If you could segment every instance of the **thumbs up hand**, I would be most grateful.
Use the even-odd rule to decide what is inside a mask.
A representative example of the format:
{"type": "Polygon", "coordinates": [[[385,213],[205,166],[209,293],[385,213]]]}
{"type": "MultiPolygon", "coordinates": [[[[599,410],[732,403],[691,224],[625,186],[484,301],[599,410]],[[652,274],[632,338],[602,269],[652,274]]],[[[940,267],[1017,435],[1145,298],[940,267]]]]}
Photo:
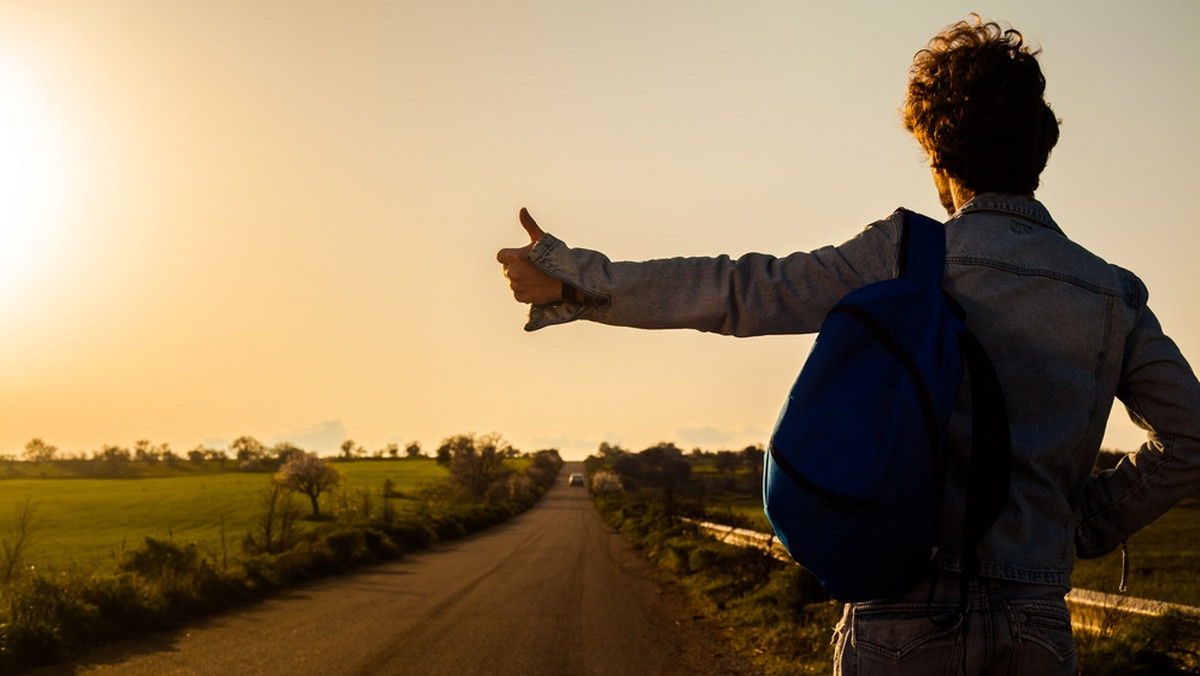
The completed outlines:
{"type": "Polygon", "coordinates": [[[519,215],[520,222],[530,239],[530,243],[522,247],[501,249],[497,254],[497,261],[501,263],[504,275],[508,280],[515,299],[519,302],[543,305],[557,302],[563,300],[563,283],[545,274],[530,262],[528,254],[544,233],[525,208],[522,208],[519,215]]]}
{"type": "Polygon", "coordinates": [[[529,236],[532,244],[536,243],[544,233],[529,213],[526,208],[522,207],[519,213],[519,219],[523,228],[529,236]]]}

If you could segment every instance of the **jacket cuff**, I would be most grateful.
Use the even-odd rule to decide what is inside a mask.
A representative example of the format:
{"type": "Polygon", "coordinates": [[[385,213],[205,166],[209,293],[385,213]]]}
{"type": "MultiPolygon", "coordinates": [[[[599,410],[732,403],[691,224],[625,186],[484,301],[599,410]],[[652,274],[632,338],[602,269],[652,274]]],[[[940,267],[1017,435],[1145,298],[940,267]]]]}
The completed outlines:
{"type": "MultiPolygon", "coordinates": [[[[529,260],[542,272],[579,290],[588,298],[599,300],[600,295],[590,291],[587,285],[583,283],[579,264],[572,255],[572,250],[562,241],[547,232],[540,238],[529,253],[529,260]]],[[[566,323],[582,318],[591,310],[597,307],[597,303],[587,302],[564,301],[543,305],[532,305],[529,311],[528,320],[524,327],[525,331],[533,331],[549,326],[566,323]]]]}

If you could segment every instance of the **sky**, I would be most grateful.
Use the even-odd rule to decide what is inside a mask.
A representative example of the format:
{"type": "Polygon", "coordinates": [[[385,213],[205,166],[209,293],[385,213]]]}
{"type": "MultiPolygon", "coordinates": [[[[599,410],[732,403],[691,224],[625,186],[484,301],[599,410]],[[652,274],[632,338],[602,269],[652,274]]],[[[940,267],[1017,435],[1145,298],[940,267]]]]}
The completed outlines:
{"type": "MultiPolygon", "coordinates": [[[[526,206],[545,230],[568,242],[627,260],[754,251],[783,254],[844,241],[900,205],[937,215],[939,207],[922,153],[900,124],[899,111],[911,56],[938,30],[972,12],[1010,23],[1041,48],[1048,98],[1063,127],[1038,194],[1070,237],[1107,259],[1137,272],[1151,289],[1151,306],[1187,356],[1200,360],[1196,210],[1200,149],[1200,2],[1061,2],[663,1],[333,0],[0,0],[0,454],[17,454],[36,436],[70,454],[147,439],[182,452],[201,444],[219,448],[242,434],[331,454],[348,437],[369,450],[416,441],[429,453],[450,435],[497,433],[521,451],[554,448],[580,459],[607,441],[636,451],[662,441],[713,450],[763,443],[811,344],[811,337],[730,338],[685,331],[646,332],[581,322],[530,333],[494,259],[496,249],[525,243],[516,212],[526,206]]],[[[1132,451],[1143,436],[1117,409],[1104,445],[1132,451]]]]}

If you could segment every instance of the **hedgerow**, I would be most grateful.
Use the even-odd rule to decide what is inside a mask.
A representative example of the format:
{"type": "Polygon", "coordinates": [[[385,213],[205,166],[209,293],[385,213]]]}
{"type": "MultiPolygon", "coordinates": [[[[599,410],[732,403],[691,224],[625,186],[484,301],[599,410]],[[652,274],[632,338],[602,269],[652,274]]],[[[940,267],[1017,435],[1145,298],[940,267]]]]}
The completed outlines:
{"type": "Polygon", "coordinates": [[[124,553],[112,573],[25,569],[0,582],[0,673],[12,673],[35,666],[60,661],[102,642],[167,628],[321,577],[350,571],[368,564],[398,559],[404,554],[495,525],[530,508],[551,485],[562,463],[555,452],[539,452],[518,476],[504,476],[510,486],[490,491],[484,500],[465,500],[457,491],[432,486],[414,511],[397,515],[383,495],[343,494],[331,519],[318,521],[305,528],[290,528],[281,540],[278,519],[293,518],[287,509],[278,509],[277,496],[263,503],[272,507],[263,517],[265,526],[273,526],[275,535],[250,534],[243,538],[243,551],[232,556],[207,552],[193,544],[148,537],[138,546],[124,553]]]}

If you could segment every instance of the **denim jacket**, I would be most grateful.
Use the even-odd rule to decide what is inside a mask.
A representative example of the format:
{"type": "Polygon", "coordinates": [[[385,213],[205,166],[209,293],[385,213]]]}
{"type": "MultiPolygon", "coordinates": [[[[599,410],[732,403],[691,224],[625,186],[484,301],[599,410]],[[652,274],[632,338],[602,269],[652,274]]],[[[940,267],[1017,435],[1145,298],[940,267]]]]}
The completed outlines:
{"type": "MultiPolygon", "coordinates": [[[[1086,558],[1106,554],[1200,486],[1200,384],[1177,347],[1164,333],[1147,304],[1147,289],[1133,273],[1109,264],[1068,239],[1042,204],[1030,198],[984,193],[964,205],[948,220],[945,290],[965,307],[967,324],[987,350],[998,372],[1009,412],[1013,450],[1013,471],[1008,504],[979,546],[982,575],[1030,583],[1068,586],[1075,555],[1086,558]],[[1093,476],[1091,471],[1115,396],[1123,402],[1134,422],[1148,431],[1147,442],[1112,469],[1093,476]]],[[[686,328],[737,336],[815,333],[832,306],[851,289],[898,275],[899,213],[872,224],[846,244],[780,257],[754,253],[739,257],[677,258],[639,262],[614,262],[598,252],[572,248],[547,233],[532,248],[529,259],[540,269],[591,296],[587,305],[567,302],[531,308],[527,331],[579,319],[640,328],[686,328]]],[[[941,521],[938,565],[949,572],[960,568],[958,540],[964,508],[964,459],[970,440],[969,389],[964,387],[951,420],[949,478],[941,521]]]]}

